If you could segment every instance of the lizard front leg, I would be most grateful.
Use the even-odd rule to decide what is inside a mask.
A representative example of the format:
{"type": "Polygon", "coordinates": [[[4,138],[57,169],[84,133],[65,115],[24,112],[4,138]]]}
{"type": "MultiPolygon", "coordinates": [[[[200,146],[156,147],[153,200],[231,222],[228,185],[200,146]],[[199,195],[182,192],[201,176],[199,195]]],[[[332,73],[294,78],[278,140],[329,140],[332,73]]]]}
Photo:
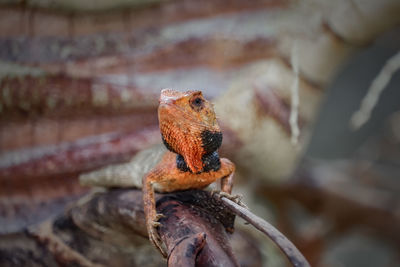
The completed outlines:
{"type": "Polygon", "coordinates": [[[224,175],[221,179],[221,192],[218,193],[220,197],[225,197],[229,199],[242,206],[247,208],[245,204],[241,202],[242,195],[231,195],[232,190],[233,186],[233,179],[235,171],[235,165],[229,160],[225,158],[221,158],[221,170],[224,174],[224,175]]]}
{"type": "Polygon", "coordinates": [[[219,169],[223,172],[223,176],[221,179],[221,191],[227,193],[227,194],[231,194],[233,185],[233,180],[235,169],[235,165],[229,160],[225,158],[222,158],[221,161],[221,169],[219,169]]]}
{"type": "Polygon", "coordinates": [[[143,195],[144,211],[145,215],[146,225],[150,240],[157,249],[161,252],[164,257],[167,257],[167,253],[163,246],[163,244],[158,233],[157,228],[160,224],[158,221],[163,214],[156,214],[156,209],[154,191],[153,184],[157,181],[158,175],[158,171],[152,171],[143,177],[142,189],[143,195]]]}

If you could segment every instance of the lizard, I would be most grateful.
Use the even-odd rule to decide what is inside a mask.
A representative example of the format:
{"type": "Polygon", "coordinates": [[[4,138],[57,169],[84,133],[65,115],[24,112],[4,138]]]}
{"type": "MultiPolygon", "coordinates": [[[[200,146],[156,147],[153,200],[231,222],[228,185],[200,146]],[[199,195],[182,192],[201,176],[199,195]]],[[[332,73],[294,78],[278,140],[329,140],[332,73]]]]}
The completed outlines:
{"type": "Polygon", "coordinates": [[[228,159],[219,157],[218,150],[222,142],[222,133],[217,121],[212,103],[205,99],[201,91],[191,91],[181,92],[170,89],[163,89],[160,94],[158,110],[159,126],[163,145],[157,145],[138,153],[130,162],[126,163],[108,166],[96,171],[80,175],[80,183],[87,186],[114,187],[129,187],[142,188],[146,225],[150,241],[161,253],[165,258],[167,255],[156,229],[161,225],[158,221],[163,215],[156,213],[155,192],[166,193],[190,189],[201,189],[220,179],[221,183],[221,195],[236,201],[238,197],[230,196],[232,190],[235,165],[228,159]]]}
{"type": "Polygon", "coordinates": [[[205,99],[201,91],[191,91],[181,92],[170,89],[162,89],[160,97],[158,111],[159,126],[163,143],[167,149],[159,163],[143,177],[142,185],[144,209],[147,229],[150,240],[165,257],[166,255],[156,228],[161,225],[158,221],[163,215],[156,213],[154,190],[163,193],[192,189],[201,189],[221,178],[221,192],[227,195],[231,195],[235,165],[228,159],[219,157],[218,150],[222,142],[222,133],[218,124],[212,103],[205,99]]]}

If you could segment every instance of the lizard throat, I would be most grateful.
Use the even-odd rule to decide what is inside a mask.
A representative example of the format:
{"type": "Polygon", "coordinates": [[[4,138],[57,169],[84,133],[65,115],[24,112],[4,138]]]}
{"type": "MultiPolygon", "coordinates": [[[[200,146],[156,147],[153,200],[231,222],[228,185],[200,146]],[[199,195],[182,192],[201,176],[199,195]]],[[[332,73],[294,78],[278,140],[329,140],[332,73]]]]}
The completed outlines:
{"type": "MultiPolygon", "coordinates": [[[[208,154],[203,155],[202,158],[203,165],[203,169],[200,173],[202,172],[217,171],[220,169],[221,165],[220,159],[217,150],[213,152],[208,154]]],[[[184,160],[183,156],[177,154],[176,159],[176,165],[178,169],[184,172],[192,172],[184,160]]]]}

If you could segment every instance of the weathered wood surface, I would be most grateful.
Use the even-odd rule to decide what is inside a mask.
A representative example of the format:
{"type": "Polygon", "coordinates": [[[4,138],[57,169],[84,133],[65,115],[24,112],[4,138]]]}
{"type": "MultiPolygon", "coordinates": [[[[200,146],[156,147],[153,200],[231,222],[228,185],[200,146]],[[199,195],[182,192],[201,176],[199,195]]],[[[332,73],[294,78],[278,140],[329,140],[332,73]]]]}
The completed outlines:
{"type": "MultiPolygon", "coordinates": [[[[68,208],[64,213],[33,226],[25,231],[2,236],[0,244],[0,265],[5,266],[19,266],[31,263],[35,266],[71,266],[141,266],[155,266],[166,263],[155,249],[151,246],[146,237],[147,233],[145,225],[141,191],[132,189],[116,189],[105,192],[95,192],[83,198],[68,208]]],[[[166,216],[160,221],[162,225],[159,231],[161,237],[166,244],[170,255],[168,261],[169,266],[184,266],[178,264],[183,262],[192,264],[187,266],[238,266],[261,266],[261,257],[260,252],[256,247],[256,241],[242,231],[232,238],[234,215],[227,210],[218,198],[213,198],[209,192],[194,190],[165,195],[158,195],[158,212],[162,212],[166,216]],[[233,251],[232,245],[238,247],[243,251],[233,251]],[[252,256],[249,260],[249,252],[252,256]]]]}

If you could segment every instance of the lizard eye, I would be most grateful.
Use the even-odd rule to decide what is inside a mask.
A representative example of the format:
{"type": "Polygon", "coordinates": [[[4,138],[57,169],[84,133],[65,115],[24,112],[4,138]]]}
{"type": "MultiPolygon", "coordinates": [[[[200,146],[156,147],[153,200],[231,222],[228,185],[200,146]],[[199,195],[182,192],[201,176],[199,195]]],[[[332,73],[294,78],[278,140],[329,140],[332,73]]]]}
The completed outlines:
{"type": "Polygon", "coordinates": [[[203,101],[201,98],[195,98],[193,102],[193,104],[197,106],[201,106],[201,105],[203,101]]]}
{"type": "Polygon", "coordinates": [[[191,107],[195,110],[198,111],[202,109],[203,107],[204,100],[200,97],[195,97],[197,98],[192,99],[190,103],[191,107]]]}

